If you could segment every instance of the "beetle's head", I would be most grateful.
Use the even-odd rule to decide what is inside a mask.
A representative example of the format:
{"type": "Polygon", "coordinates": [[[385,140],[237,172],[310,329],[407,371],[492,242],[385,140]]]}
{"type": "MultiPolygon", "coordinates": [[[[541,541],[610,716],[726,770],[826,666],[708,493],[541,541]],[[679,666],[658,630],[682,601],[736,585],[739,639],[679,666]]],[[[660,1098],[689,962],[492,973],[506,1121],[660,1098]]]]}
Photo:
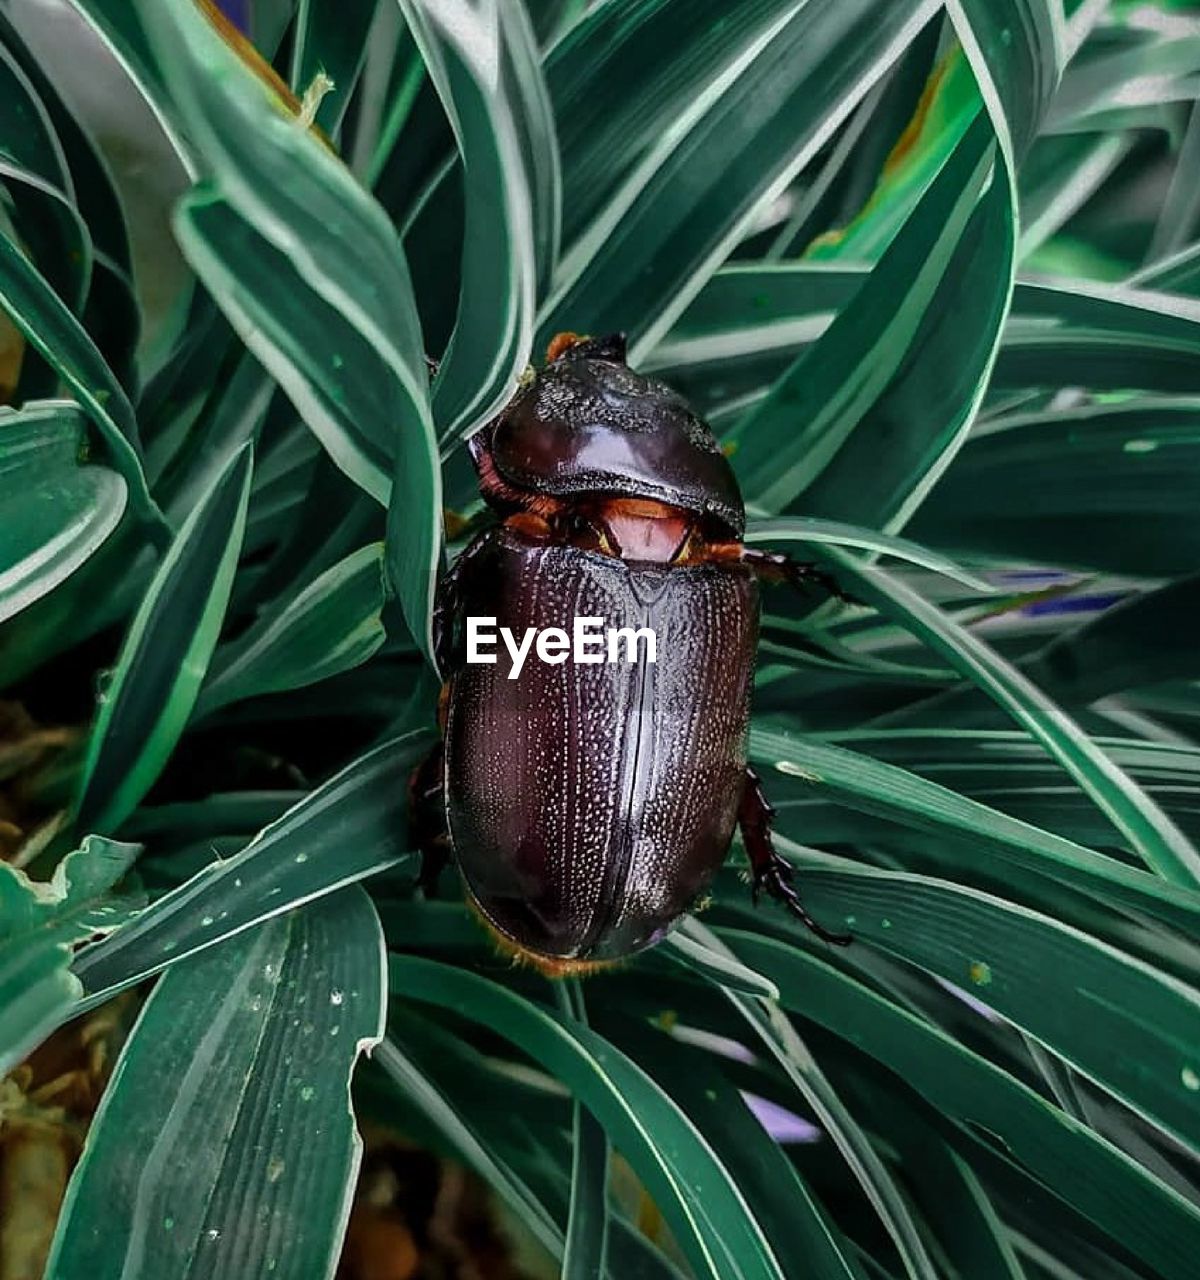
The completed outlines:
{"type": "Polygon", "coordinates": [[[743,503],[733,471],[711,431],[675,390],[628,367],[624,335],[593,339],[562,335],[551,344],[547,364],[521,389],[503,412],[470,442],[485,498],[501,510],[615,512],[626,522],[617,529],[632,530],[637,523],[673,521],[685,532],[694,524],[711,541],[740,541],[745,523],[743,503]]]}

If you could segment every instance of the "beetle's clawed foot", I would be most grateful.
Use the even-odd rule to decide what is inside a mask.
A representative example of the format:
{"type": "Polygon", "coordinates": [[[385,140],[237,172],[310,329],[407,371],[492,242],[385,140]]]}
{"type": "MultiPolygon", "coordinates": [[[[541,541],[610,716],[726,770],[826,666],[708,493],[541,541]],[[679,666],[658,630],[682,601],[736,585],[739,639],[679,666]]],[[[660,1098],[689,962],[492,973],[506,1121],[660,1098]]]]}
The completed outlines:
{"type": "Polygon", "coordinates": [[[802,592],[808,587],[814,585],[819,587],[833,597],[844,603],[862,606],[867,603],[843,589],[836,577],[828,571],[815,564],[795,562],[788,560],[784,571],[788,581],[802,592]]]}
{"type": "Polygon", "coordinates": [[[831,932],[812,917],[802,903],[793,884],[793,872],[791,867],[779,854],[774,854],[766,865],[755,870],[752,886],[752,899],[757,906],[760,893],[764,891],[774,899],[818,937],[829,944],[842,947],[850,945],[853,940],[851,935],[831,932]]]}
{"type": "Polygon", "coordinates": [[[408,782],[409,845],[420,852],[421,862],[417,883],[427,899],[437,898],[439,876],[451,857],[450,840],[445,818],[443,769],[444,765],[443,745],[439,742],[425,759],[413,770],[408,782]]]}
{"type": "Polygon", "coordinates": [[[834,575],[815,563],[794,561],[787,553],[770,552],[746,547],[743,551],[743,559],[768,581],[786,582],[804,594],[812,586],[820,587],[829,595],[843,602],[862,606],[866,603],[843,589],[834,575]]]}

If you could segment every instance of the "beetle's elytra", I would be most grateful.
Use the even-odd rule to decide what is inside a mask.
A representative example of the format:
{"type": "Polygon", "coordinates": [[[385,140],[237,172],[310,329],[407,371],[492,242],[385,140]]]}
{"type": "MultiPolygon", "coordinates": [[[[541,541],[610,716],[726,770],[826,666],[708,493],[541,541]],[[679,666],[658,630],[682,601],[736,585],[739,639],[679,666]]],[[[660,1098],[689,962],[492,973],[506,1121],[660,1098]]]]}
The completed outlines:
{"type": "Polygon", "coordinates": [[[450,852],[459,864],[471,904],[503,949],[554,975],[587,972],[658,942],[709,886],[740,823],[757,891],[766,890],[826,940],[845,944],[809,918],[792,887],[790,869],[771,846],[771,809],[745,756],[758,629],[760,578],[830,582],[819,570],[743,546],[744,508],[734,474],[710,430],[672,389],[627,367],[622,336],[591,340],[564,334],[551,345],[546,365],[471,443],[482,495],[501,521],[473,539],[438,587],[434,642],[444,677],[444,742],[413,777],[414,834],[425,856],[424,881],[430,888],[450,852]],[[462,617],[490,616],[515,633],[552,626],[569,632],[576,616],[604,617],[611,627],[650,627],[668,639],[654,664],[531,664],[513,681],[501,665],[465,665],[457,642],[462,617]]]}

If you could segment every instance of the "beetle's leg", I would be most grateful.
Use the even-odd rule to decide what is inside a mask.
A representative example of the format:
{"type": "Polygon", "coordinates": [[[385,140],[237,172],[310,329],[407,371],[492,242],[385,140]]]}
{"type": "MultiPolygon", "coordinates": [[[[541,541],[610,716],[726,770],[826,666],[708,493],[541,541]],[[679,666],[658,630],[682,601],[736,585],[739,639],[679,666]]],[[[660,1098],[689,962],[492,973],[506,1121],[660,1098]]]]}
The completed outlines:
{"type": "Polygon", "coordinates": [[[432,619],[432,631],[434,654],[440,674],[445,678],[449,676],[454,654],[455,624],[460,608],[465,577],[475,560],[491,543],[493,531],[489,530],[478,535],[466,548],[439,581],[435,595],[432,619]]]}
{"type": "Polygon", "coordinates": [[[832,933],[817,922],[804,907],[794,886],[792,868],[774,848],[771,836],[771,824],[775,812],[764,794],[760,777],[754,769],[746,766],[738,819],[744,842],[750,859],[753,878],[753,895],[756,903],[763,889],[825,942],[839,946],[849,945],[852,940],[849,935],[832,933]]]}
{"type": "Polygon", "coordinates": [[[444,575],[437,584],[432,615],[432,637],[434,656],[439,672],[443,679],[448,676],[454,648],[455,626],[460,604],[462,568],[462,555],[444,575]]]}
{"type": "Polygon", "coordinates": [[[423,855],[418,882],[428,898],[436,897],[440,874],[449,861],[451,848],[444,803],[444,746],[440,741],[430,753],[413,771],[409,780],[409,833],[411,844],[423,855]]]}
{"type": "Polygon", "coordinates": [[[786,581],[802,592],[809,583],[818,585],[835,597],[847,603],[862,603],[843,590],[833,575],[816,564],[796,561],[785,553],[769,552],[748,547],[743,549],[742,560],[752,566],[761,578],[771,581],[786,581]]]}

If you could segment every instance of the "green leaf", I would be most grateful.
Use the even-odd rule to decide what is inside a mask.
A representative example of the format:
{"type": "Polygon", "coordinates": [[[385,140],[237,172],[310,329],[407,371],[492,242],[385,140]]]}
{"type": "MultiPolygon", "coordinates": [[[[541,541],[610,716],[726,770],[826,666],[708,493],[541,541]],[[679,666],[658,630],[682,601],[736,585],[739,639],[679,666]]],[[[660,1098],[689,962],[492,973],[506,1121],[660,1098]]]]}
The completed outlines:
{"type": "Polygon", "coordinates": [[[997,161],[990,184],[970,220],[911,345],[911,356],[838,454],[801,500],[806,512],[847,517],[860,524],[879,525],[893,532],[904,525],[936,484],[962,446],[987,389],[999,351],[1011,295],[1015,253],[1015,214],[997,161]],[[880,465],[880,440],[886,441],[885,465],[880,465]]]}
{"type": "Polygon", "coordinates": [[[792,6],[791,0],[745,0],[732,8],[722,0],[607,0],[605,4],[587,6],[587,11],[547,52],[545,69],[561,145],[564,193],[563,221],[564,243],[571,245],[581,236],[620,184],[714,83],[731,77],[739,63],[792,6]]]}
{"type": "Polygon", "coordinates": [[[372,346],[343,323],[337,311],[315,295],[304,296],[304,306],[295,306],[295,297],[306,288],[296,268],[210,187],[195,187],[176,209],[175,228],[183,251],[249,349],[279,383],[338,468],[382,505],[387,503],[391,488],[393,414],[400,411],[388,369],[372,346]]]}
{"type": "Polygon", "coordinates": [[[71,1012],[83,989],[70,968],[73,945],[117,928],[136,910],[134,900],[114,897],[110,892],[132,865],[139,847],[88,836],[80,847],[59,862],[50,883],[34,881],[8,863],[0,863],[0,1073],[7,1073],[71,1012]]]}
{"type": "Polygon", "coordinates": [[[86,428],[77,406],[63,401],[27,405],[19,413],[0,409],[0,623],[18,613],[63,582],[101,546],[118,524],[126,506],[126,483],[117,473],[104,467],[82,465],[86,428]]]}
{"type": "Polygon", "coordinates": [[[1200,349],[1200,304],[1176,295],[1122,285],[1095,285],[1085,282],[1022,286],[1017,306],[1021,314],[1010,324],[996,369],[994,387],[1002,389],[1073,385],[1120,390],[1137,387],[1165,391],[1194,391],[1199,387],[1194,368],[1200,349]]]}
{"type": "Polygon", "coordinates": [[[165,86],[165,75],[145,30],[138,7],[127,0],[78,0],[75,6],[111,51],[118,64],[123,67],[155,116],[158,125],[171,143],[179,158],[189,173],[194,172],[190,148],[184,143],[181,129],[165,86]]]}
{"type": "Polygon", "coordinates": [[[1193,648],[1185,643],[1180,631],[1191,629],[1190,619],[1200,615],[1200,577],[1193,575],[1130,598],[1074,629],[1056,637],[1019,665],[1040,686],[1067,705],[1082,705],[1114,693],[1175,678],[1200,676],[1200,666],[1193,648]]]}
{"type": "MultiPolygon", "coordinates": [[[[393,1004],[389,1014],[389,1036],[375,1053],[358,1094],[364,1101],[363,1117],[376,1113],[434,1151],[444,1150],[482,1176],[556,1262],[562,1255],[565,1240],[558,1219],[565,1219],[568,1210],[570,1150],[566,1138],[572,1119],[563,1087],[546,1077],[523,1074],[509,1060],[483,1054],[429,1020],[393,1004]],[[387,1076],[387,1093],[376,1086],[376,1063],[387,1076]]],[[[610,1214],[607,1277],[639,1276],[646,1280],[681,1280],[677,1247],[664,1239],[662,1247],[671,1250],[671,1260],[619,1211],[610,1214]]]]}
{"type": "Polygon", "coordinates": [[[75,205],[74,183],[46,108],[15,54],[7,46],[0,29],[0,138],[0,175],[5,191],[5,214],[26,254],[56,290],[62,301],[76,314],[81,313],[89,288],[93,262],[92,239],[75,205]]]}
{"type": "Polygon", "coordinates": [[[356,760],[269,825],[236,855],[215,861],[183,885],[158,899],[131,924],[77,957],[74,967],[92,1004],[179,961],[288,910],[399,862],[403,849],[407,802],[404,778],[430,745],[426,733],[412,733],[384,744],[356,760]]]}
{"type": "Polygon", "coordinates": [[[1196,1147],[1196,1116],[1200,1102],[1189,1083],[1195,1073],[1196,1024],[1200,1023],[1200,992],[1151,965],[1047,915],[968,887],[919,875],[852,866],[839,861],[838,871],[806,870],[801,881],[807,907],[821,920],[846,923],[859,942],[898,957],[967,991],[1129,1106],[1173,1134],[1189,1149],[1196,1147]],[[1135,1058],[1125,1048],[1132,1042],[1142,1047],[1135,1058]]]}
{"type": "Polygon", "coordinates": [[[948,0],[947,9],[973,68],[1011,170],[1033,140],[1057,90],[1067,54],[1068,36],[1060,0],[948,0]]]}
{"type": "Polygon", "coordinates": [[[865,571],[844,553],[831,548],[827,553],[851,590],[893,617],[979,687],[1043,745],[1094,802],[1140,857],[1170,882],[1194,888],[1200,876],[1200,859],[1190,842],[1168,815],[1117,765],[1100,750],[1065,712],[983,641],[891,575],[879,570],[865,571]]]}
{"type": "Polygon", "coordinates": [[[1095,391],[1125,391],[1136,389],[1169,394],[1194,395],[1200,391],[1200,378],[1196,371],[1195,342],[1181,343],[1156,340],[1149,342],[1139,334],[1111,333],[1063,328],[1034,327],[1015,330],[1007,341],[996,366],[993,390],[1002,391],[1086,386],[1095,391]]]}
{"type": "Polygon", "coordinates": [[[45,107],[14,51],[19,42],[6,18],[0,20],[0,144],[0,155],[18,169],[25,170],[66,195],[71,192],[72,184],[67,162],[45,107]]]}
{"type": "Polygon", "coordinates": [[[937,1280],[937,1273],[901,1191],[866,1134],[790,1022],[773,1003],[750,999],[726,990],[726,996],[780,1064],[842,1156],[884,1226],[904,1264],[906,1274],[917,1280],[937,1280]]]}
{"type": "Polygon", "coordinates": [[[1086,567],[1139,576],[1158,577],[1191,572],[1200,557],[1200,531],[1194,518],[1194,495],[1200,480],[1200,435],[1196,428],[1200,398],[1141,397],[1122,403],[1016,413],[996,420],[969,442],[913,520],[913,536],[965,554],[971,551],[1012,562],[1086,567]],[[1117,526],[1125,532],[1120,538],[1111,535],[1117,526]]]}
{"type": "Polygon", "coordinates": [[[435,673],[438,667],[433,652],[433,615],[439,568],[443,560],[442,485],[440,468],[426,456],[426,439],[408,436],[398,451],[389,507],[384,552],[384,563],[388,584],[398,599],[411,636],[435,673]]]}
{"type": "Polygon", "coordinates": [[[405,512],[405,531],[389,539],[389,573],[410,630],[427,654],[441,532],[441,482],[429,408],[423,346],[409,274],[398,234],[381,207],[313,136],[280,109],[280,104],[187,0],[145,4],[143,12],[176,99],[212,170],[220,199],[196,194],[180,211],[178,229],[184,248],[242,336],[276,378],[340,468],[377,499],[405,512]],[[230,209],[247,225],[238,229],[230,209]]]}
{"type": "Polygon", "coordinates": [[[529,359],[538,283],[547,281],[557,258],[560,219],[561,181],[553,121],[531,27],[523,5],[492,2],[475,8],[462,0],[401,0],[408,23],[455,133],[464,172],[465,223],[458,318],[434,384],[433,409],[443,443],[471,432],[496,412],[511,395],[529,359]]]}
{"type": "Polygon", "coordinates": [[[1200,275],[1200,244],[1193,244],[1142,268],[1129,277],[1127,283],[1131,286],[1152,288],[1193,297],[1197,296],[1197,280],[1200,275]]]}
{"type": "MultiPolygon", "coordinates": [[[[61,164],[56,162],[54,171],[63,173],[62,190],[72,197],[94,242],[97,253],[96,274],[109,272],[126,287],[133,306],[132,264],[128,230],[112,174],[100,150],[64,102],[52,77],[20,36],[6,15],[0,14],[0,40],[28,80],[43,108],[54,137],[54,147],[61,155],[61,164]]],[[[11,145],[14,139],[8,132],[5,143],[11,145]]]]}
{"type": "Polygon", "coordinates": [[[253,457],[247,444],[232,459],[184,524],[159,567],[134,618],[101,701],[89,742],[75,810],[78,828],[115,830],[141,799],[162,770],[191,714],[223,621],[244,533],[253,457]]]}
{"type": "Polygon", "coordinates": [[[713,1055],[695,1051],[658,1031],[622,1019],[618,1032],[619,1044],[668,1091],[705,1136],[738,1183],[788,1275],[810,1277],[814,1280],[857,1280],[859,1273],[849,1259],[850,1249],[783,1148],[771,1138],[740,1092],[717,1066],[713,1055]]]}
{"type": "Polygon", "coordinates": [[[1193,105],[1187,131],[1180,145],[1175,167],[1147,255],[1148,261],[1156,261],[1184,248],[1194,239],[1200,214],[1200,180],[1196,177],[1200,170],[1200,111],[1193,105]]]}
{"type": "MultiPolygon", "coordinates": [[[[723,980],[718,966],[712,963],[707,974],[776,1059],[841,1154],[891,1237],[910,1275],[932,1279],[936,1276],[898,1187],[864,1133],[809,1051],[775,1006],[779,993],[773,982],[756,975],[761,990],[749,993],[723,980]]],[[[824,1272],[840,1275],[848,1273],[848,1266],[835,1240],[805,1193],[801,1199],[808,1209],[805,1224],[806,1246],[816,1255],[824,1272]]],[[[708,956],[736,971],[744,968],[718,935],[691,918],[681,927],[690,941],[703,946],[708,956]]]]}
{"type": "MultiPolygon", "coordinates": [[[[260,364],[247,351],[228,376],[210,375],[215,383],[198,418],[189,424],[186,437],[171,455],[155,482],[168,515],[183,521],[236,452],[248,442],[258,444],[266,416],[276,391],[275,384],[260,364]]],[[[252,508],[254,494],[271,465],[271,458],[260,458],[252,488],[252,508]]]]}
{"type": "Polygon", "coordinates": [[[750,521],[745,538],[746,543],[824,545],[855,548],[893,557],[942,575],[985,595],[994,594],[998,588],[938,553],[916,543],[845,523],[811,518],[774,519],[750,521]]]}
{"type": "MultiPolygon", "coordinates": [[[[372,347],[394,381],[394,394],[406,417],[390,431],[419,431],[428,426],[422,344],[402,247],[384,212],[338,160],[282,110],[280,104],[189,2],[171,0],[147,7],[150,31],[171,74],[172,90],[202,145],[219,193],[277,253],[283,254],[309,290],[341,316],[342,324],[372,347]]],[[[325,346],[336,355],[340,335],[329,333],[325,346]]]]}
{"type": "Polygon", "coordinates": [[[1021,181],[1019,258],[1025,261],[1056,234],[1104,185],[1134,147],[1136,134],[1070,135],[1040,139],[1023,167],[1021,181]]]}
{"type": "MultiPolygon", "coordinates": [[[[19,60],[36,85],[55,130],[70,171],[68,193],[73,207],[68,211],[42,200],[59,220],[66,216],[67,254],[79,253],[79,259],[58,264],[58,271],[68,271],[89,286],[80,308],[84,323],[113,374],[132,397],[139,387],[137,349],[141,333],[141,316],[133,279],[128,234],[113,179],[99,151],[63,104],[31,55],[19,60]],[[85,266],[90,266],[90,278],[83,280],[85,266]]],[[[20,220],[20,230],[27,235],[38,216],[39,201],[33,201],[29,217],[20,220]]],[[[34,254],[35,262],[52,272],[54,264],[34,254]]],[[[0,15],[0,40],[6,29],[0,15]]]]}
{"type": "MultiPolygon", "coordinates": [[[[1194,1251],[1200,1244],[1200,1210],[1099,1134],[1062,1112],[1035,1091],[946,1032],[891,1002],[848,974],[798,948],[745,931],[721,930],[721,935],[741,959],[778,982],[783,1005],[826,1028],[890,1069],[975,1140],[983,1143],[1086,1215],[1101,1231],[1122,1242],[1167,1278],[1188,1280],[1194,1251]]],[[[1038,979],[1053,975],[1050,970],[1030,974],[1030,999],[1051,1007],[1038,979]]],[[[937,926],[944,918],[931,912],[920,927],[937,926]]],[[[807,895],[816,877],[832,873],[807,873],[803,882],[807,895]]],[[[965,936],[968,952],[977,953],[973,938],[965,936]]]]}
{"type": "Polygon", "coordinates": [[[134,410],[117,379],[78,320],[0,225],[0,307],[64,382],[102,435],[113,465],[126,482],[132,506],[142,518],[152,523],[161,533],[166,525],[149,492],[141,459],[141,447],[134,410]]]}
{"type": "Polygon", "coordinates": [[[298,283],[286,262],[220,199],[198,191],[179,208],[176,225],[184,249],[249,347],[273,373],[339,468],[377,500],[390,503],[397,523],[387,551],[388,575],[415,638],[427,649],[441,538],[441,479],[431,435],[407,430],[390,441],[366,435],[364,423],[390,429],[401,409],[394,400],[394,383],[372,347],[348,328],[341,329],[343,353],[324,360],[316,359],[340,321],[335,313],[312,296],[304,309],[291,309],[290,300],[298,283]],[[395,448],[394,464],[387,448],[395,448]]]}
{"type": "MultiPolygon", "coordinates": [[[[1200,615],[1200,577],[1196,575],[1175,580],[1158,589],[1133,595],[1070,630],[1065,630],[1013,664],[1045,693],[1066,707],[1085,707],[1110,695],[1169,680],[1200,677],[1200,662],[1190,638],[1200,615]]],[[[949,690],[873,721],[876,726],[896,727],[904,724],[931,723],[958,727],[988,723],[995,715],[995,706],[972,686],[949,690]]]]}
{"type": "Polygon", "coordinates": [[[1117,128],[1138,117],[1136,113],[1158,103],[1195,99],[1195,85],[1187,76],[1200,68],[1200,40],[1194,27],[1184,26],[1177,35],[1133,28],[1132,24],[1121,30],[1107,32],[1108,39],[1098,39],[1084,47],[1065,74],[1060,90],[1045,121],[1046,130],[1054,132],[1117,128]]]}
{"type": "Polygon", "coordinates": [[[265,612],[253,626],[229,644],[217,650],[195,709],[198,719],[231,702],[255,696],[303,687],[365,663],[386,639],[380,615],[384,602],[384,589],[381,544],[371,544],[338,562],[294,596],[265,612]]]}
{"type": "Polygon", "coordinates": [[[732,437],[736,444],[734,460],[748,504],[765,512],[777,512],[813,484],[889,384],[905,358],[974,209],[993,164],[990,131],[986,118],[978,117],[860,289],[821,338],[775,383],[768,396],[739,423],[732,437]]]}
{"type": "Polygon", "coordinates": [[[562,1232],[534,1193],[499,1155],[494,1145],[475,1132],[460,1107],[438,1087],[407,1052],[402,1036],[392,1034],[387,1037],[372,1056],[373,1060],[450,1146],[456,1157],[486,1181],[553,1256],[560,1257],[564,1246],[562,1232]]]}
{"type": "Polygon", "coordinates": [[[539,345],[564,328],[587,332],[628,331],[635,364],[664,335],[743,234],[754,215],[810,161],[933,14],[935,5],[895,6],[872,0],[818,0],[778,12],[727,68],[692,97],[567,250],[539,321],[539,345]]]}
{"type": "Polygon", "coordinates": [[[0,628],[0,683],[9,686],[79,642],[126,618],[135,608],[153,574],[155,554],[142,537],[136,522],[122,521],[106,541],[68,580],[0,628]]]}
{"type": "Polygon", "coordinates": [[[393,956],[390,963],[391,983],[395,995],[453,1010],[519,1045],[571,1089],[603,1125],[653,1195],[698,1275],[719,1277],[783,1276],[731,1177],[685,1114],[633,1063],[595,1033],[472,974],[413,956],[393,956]]]}
{"type": "MultiPolygon", "coordinates": [[[[573,1107],[571,1193],[562,1262],[562,1280],[590,1280],[605,1274],[609,1221],[607,1205],[610,1149],[605,1131],[594,1116],[577,1100],[573,1107]]],[[[571,980],[555,988],[561,1014],[586,1026],[588,1021],[583,993],[578,982],[571,980]]]]}
{"type": "Polygon", "coordinates": [[[869,266],[859,263],[805,261],[782,263],[734,262],[716,271],[660,344],[648,355],[643,367],[670,382],[721,427],[733,421],[761,397],[806,346],[816,342],[870,276],[869,266]]]}
{"type": "Polygon", "coordinates": [[[90,237],[76,209],[63,193],[29,172],[16,168],[0,157],[0,178],[5,186],[7,223],[11,224],[14,241],[73,315],[81,316],[90,287],[93,253],[90,237]]]}
{"type": "MultiPolygon", "coordinates": [[[[1028,318],[1036,319],[1044,333],[1047,320],[1057,329],[1072,329],[1081,334],[1120,335],[1144,341],[1147,346],[1168,344],[1200,352],[1200,303],[1158,289],[1078,281],[1023,281],[1014,303],[1014,312],[1024,321],[1028,318]]],[[[1023,341],[1034,325],[1025,325],[1025,332],[1011,334],[1016,341],[1023,341]]]]}
{"type": "Polygon", "coordinates": [[[921,1211],[934,1232],[939,1246],[960,1275],[986,1280],[1025,1280],[1025,1274],[1017,1259],[1005,1225],[975,1172],[916,1110],[907,1108],[901,1098],[890,1092],[870,1114],[871,1127],[898,1150],[897,1164],[909,1173],[908,1185],[913,1187],[921,1211]]]}
{"type": "Polygon", "coordinates": [[[882,133],[887,145],[877,140],[858,148],[856,162],[869,161],[869,166],[859,176],[855,192],[843,199],[836,214],[831,210],[825,221],[810,225],[807,244],[796,245],[807,261],[876,262],[980,114],[980,97],[969,63],[957,46],[951,45],[937,57],[941,23],[930,23],[896,71],[876,92],[883,95],[879,110],[901,108],[908,123],[897,136],[899,120],[877,120],[874,134],[882,133]],[[875,184],[864,204],[844,226],[829,229],[828,218],[847,218],[871,181],[875,184]],[[904,90],[902,79],[914,61],[923,81],[904,90]]]}
{"type": "MultiPolygon", "coordinates": [[[[1148,274],[1136,285],[1109,286],[1081,281],[1017,281],[991,385],[1027,393],[1031,387],[1069,385],[1116,389],[1145,385],[1157,390],[1196,389],[1197,311],[1195,303],[1165,291],[1185,285],[1189,263],[1184,256],[1162,275],[1148,274]]],[[[754,407],[769,388],[806,349],[819,341],[839,312],[849,307],[871,274],[860,263],[803,261],[784,263],[734,263],[716,274],[646,364],[684,392],[721,425],[754,407]]],[[[923,363],[921,384],[930,389],[939,370],[923,363]]]]}
{"type": "MultiPolygon", "coordinates": [[[[918,827],[905,831],[858,818],[816,801],[819,796],[797,774],[791,781],[776,779],[784,817],[797,819],[792,833],[823,846],[869,836],[908,869],[943,868],[946,874],[1034,906],[1045,905],[1068,921],[1128,948],[1144,958],[1158,957],[1173,971],[1187,978],[1196,968],[1188,947],[1162,952],[1160,930],[1128,929],[1127,913],[1095,908],[1096,898],[1153,917],[1187,934],[1192,931],[1189,891],[1131,867],[1158,905],[1114,894],[1091,875],[1047,874],[1061,889],[1017,866],[1011,857],[979,859],[975,836],[955,840],[950,830],[925,838],[918,827]]],[[[976,801],[1001,807],[1006,814],[1094,849],[1112,846],[1112,829],[1085,794],[1069,781],[1037,742],[1018,730],[880,729],[865,728],[831,734],[834,743],[903,767],[976,801]]],[[[1200,832],[1196,761],[1193,751],[1171,742],[1105,736],[1093,741],[1156,799],[1168,805],[1193,839],[1200,832]]],[[[1150,699],[1145,711],[1130,699],[1110,700],[1098,707],[1097,722],[1115,725],[1122,732],[1163,733],[1158,714],[1187,716],[1190,686],[1174,686],[1175,693],[1150,699]]]]}
{"type": "Polygon", "coordinates": [[[1084,890],[1114,904],[1140,911],[1190,934],[1200,928],[1200,892],[1172,884],[988,806],[903,769],[836,745],[756,725],[751,730],[750,751],[752,758],[808,785],[815,799],[828,798],[861,812],[895,821],[915,830],[967,839],[972,860],[984,848],[992,858],[1054,878],[1069,887],[1084,890]]]}
{"type": "Polygon", "coordinates": [[[383,1035],[386,985],[382,937],[373,906],[361,890],[352,889],[270,922],[168,972],[151,995],[119,1059],[69,1186],[46,1270],[47,1277],[150,1278],[182,1274],[253,1275],[333,1280],[363,1148],[348,1104],[349,1079],[359,1054],[377,1044],[383,1035]]]}
{"type": "Polygon", "coordinates": [[[923,51],[919,36],[913,42],[891,77],[873,88],[854,111],[823,160],[815,162],[813,179],[803,185],[786,220],[776,232],[762,260],[772,262],[809,253],[815,254],[830,241],[820,236],[839,237],[839,250],[847,231],[825,232],[834,210],[842,206],[846,188],[853,188],[855,178],[869,167],[873,170],[877,159],[872,153],[871,140],[879,138],[883,130],[873,129],[887,105],[888,89],[900,93],[902,82],[907,86],[906,69],[911,69],[923,51]]]}
{"type": "Polygon", "coordinates": [[[773,999],[778,998],[778,992],[773,983],[738,962],[719,948],[713,948],[708,939],[708,931],[689,915],[664,939],[664,945],[671,958],[682,966],[702,975],[715,985],[748,995],[773,999]]]}

